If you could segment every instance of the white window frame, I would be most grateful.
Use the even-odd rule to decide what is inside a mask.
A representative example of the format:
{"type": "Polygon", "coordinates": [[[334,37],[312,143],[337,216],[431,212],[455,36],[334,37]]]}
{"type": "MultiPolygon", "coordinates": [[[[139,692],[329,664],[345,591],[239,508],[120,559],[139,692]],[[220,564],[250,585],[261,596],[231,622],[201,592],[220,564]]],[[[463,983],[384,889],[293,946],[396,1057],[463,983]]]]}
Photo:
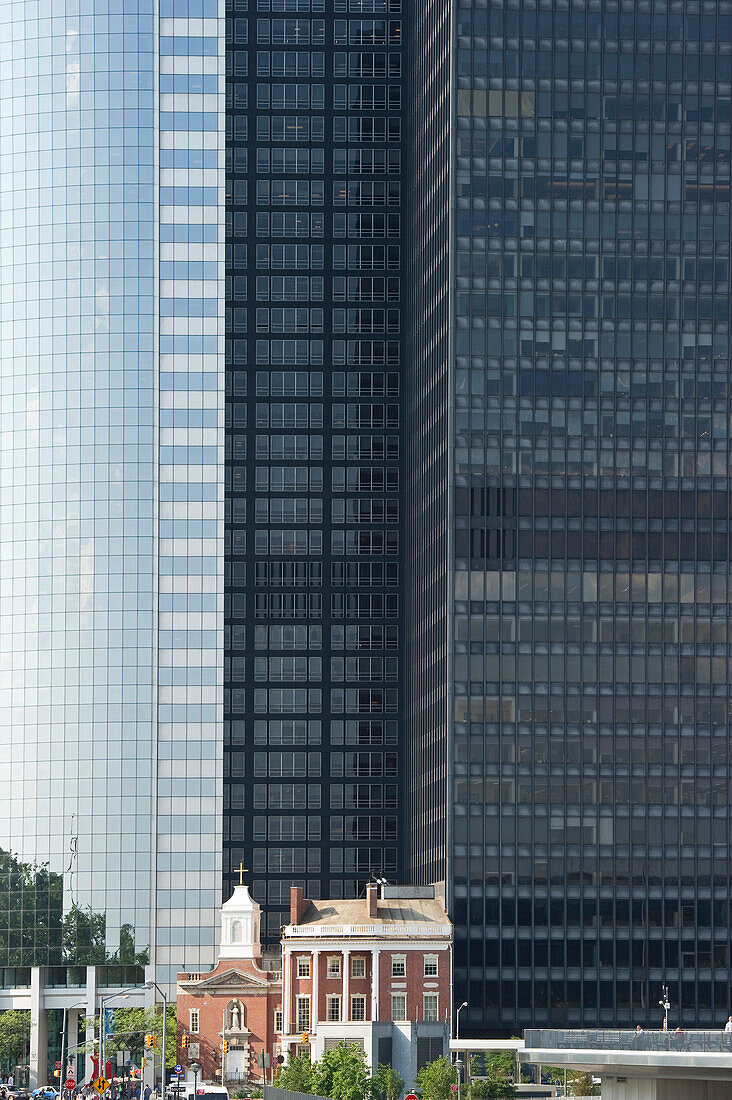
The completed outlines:
{"type": "Polygon", "coordinates": [[[284,1014],[283,1009],[279,1008],[274,1010],[274,1030],[276,1034],[282,1034],[284,1029],[284,1014]]]}
{"type": "Polygon", "coordinates": [[[327,971],[326,975],[328,979],[340,978],[342,973],[342,963],[340,955],[332,955],[327,957],[327,971]]]}
{"type": "Polygon", "coordinates": [[[195,1034],[199,1032],[200,1022],[200,1009],[190,1009],[190,1023],[189,1028],[190,1032],[195,1034]]]}
{"type": "Polygon", "coordinates": [[[302,978],[306,979],[311,977],[311,957],[302,955],[297,957],[297,962],[296,967],[298,979],[302,978]]]}
{"type": "Polygon", "coordinates": [[[438,955],[424,955],[424,977],[438,977],[438,955]]]}
{"type": "Polygon", "coordinates": [[[394,978],[406,977],[406,955],[392,955],[391,960],[391,976],[394,978]]]}
{"type": "Polygon", "coordinates": [[[438,993],[423,993],[423,1021],[434,1022],[439,1021],[439,1006],[438,993]],[[434,1005],[434,1015],[427,1015],[427,1001],[434,1005]]]}
{"type": "Polygon", "coordinates": [[[351,1020],[355,1022],[364,1022],[366,1019],[366,996],[362,994],[351,995],[351,1020]],[[362,1015],[356,1016],[355,1013],[355,1007],[358,1002],[360,1012],[361,1007],[362,1005],[363,1011],[362,1015]]]}
{"type": "Polygon", "coordinates": [[[392,1021],[397,1022],[406,1022],[407,1016],[407,998],[405,993],[391,993],[391,1009],[392,1021]],[[403,1014],[398,1014],[395,1010],[397,1005],[403,1006],[403,1014]]]}
{"type": "Polygon", "coordinates": [[[366,957],[362,955],[351,956],[351,978],[366,978],[366,957]],[[357,973],[357,966],[359,971],[357,973]]]}
{"type": "Polygon", "coordinates": [[[295,1017],[297,1025],[296,1031],[299,1033],[309,1032],[311,1028],[311,1020],[310,995],[296,995],[296,1004],[295,1017]],[[307,1023],[301,1017],[301,1013],[307,1017],[307,1023]]]}
{"type": "Polygon", "coordinates": [[[341,999],[340,995],[332,995],[328,994],[326,997],[326,1022],[341,1022],[341,999]]]}

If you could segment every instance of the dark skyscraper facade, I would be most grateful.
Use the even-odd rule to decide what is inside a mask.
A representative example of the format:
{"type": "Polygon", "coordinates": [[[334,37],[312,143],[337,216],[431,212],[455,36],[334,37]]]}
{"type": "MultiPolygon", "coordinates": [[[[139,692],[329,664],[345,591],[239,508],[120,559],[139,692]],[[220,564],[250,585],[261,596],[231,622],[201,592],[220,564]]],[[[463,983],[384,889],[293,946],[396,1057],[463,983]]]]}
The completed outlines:
{"type": "Polygon", "coordinates": [[[227,6],[227,525],[225,667],[225,880],[241,862],[252,871],[253,892],[265,907],[268,933],[276,936],[288,917],[290,885],[301,885],[308,896],[355,897],[371,874],[398,877],[400,673],[400,559],[402,339],[402,0],[231,0],[227,6]]]}
{"type": "Polygon", "coordinates": [[[408,341],[407,574],[410,649],[407,739],[413,827],[411,870],[420,879],[447,877],[455,936],[455,999],[469,1002],[461,1021],[467,1033],[516,1030],[528,1024],[658,1025],[663,983],[682,1025],[710,1026],[730,1011],[730,483],[730,138],[732,14],[729,2],[458,0],[452,5],[416,4],[410,34],[410,321],[408,341]]]}

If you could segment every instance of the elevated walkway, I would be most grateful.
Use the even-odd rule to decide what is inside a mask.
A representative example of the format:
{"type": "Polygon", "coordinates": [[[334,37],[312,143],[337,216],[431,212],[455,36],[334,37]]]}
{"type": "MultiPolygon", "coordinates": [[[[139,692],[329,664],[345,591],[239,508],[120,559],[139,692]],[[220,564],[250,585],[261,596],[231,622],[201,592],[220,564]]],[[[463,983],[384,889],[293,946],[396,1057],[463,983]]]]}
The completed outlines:
{"type": "Polygon", "coordinates": [[[565,1030],[542,1029],[525,1031],[524,1049],[517,1052],[518,1063],[548,1065],[587,1072],[602,1078],[602,1100],[732,1100],[732,1036],[719,1031],[671,1031],[565,1030]]]}

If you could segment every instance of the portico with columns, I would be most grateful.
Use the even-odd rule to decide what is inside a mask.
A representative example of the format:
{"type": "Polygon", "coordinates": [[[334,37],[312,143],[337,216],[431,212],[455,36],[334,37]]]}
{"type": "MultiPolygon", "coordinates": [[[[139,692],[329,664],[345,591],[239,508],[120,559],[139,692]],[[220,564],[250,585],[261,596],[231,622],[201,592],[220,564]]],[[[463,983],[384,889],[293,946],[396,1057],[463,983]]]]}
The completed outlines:
{"type": "Polygon", "coordinates": [[[328,1048],[344,1040],[362,1047],[372,1072],[380,1063],[393,1065],[411,1088],[421,1064],[447,1052],[451,1014],[452,928],[443,903],[432,887],[391,887],[369,884],[362,899],[306,900],[301,888],[292,888],[290,922],[283,930],[283,992],[284,1022],[283,1049],[291,1056],[307,1051],[312,1060],[318,1060],[328,1048]]]}

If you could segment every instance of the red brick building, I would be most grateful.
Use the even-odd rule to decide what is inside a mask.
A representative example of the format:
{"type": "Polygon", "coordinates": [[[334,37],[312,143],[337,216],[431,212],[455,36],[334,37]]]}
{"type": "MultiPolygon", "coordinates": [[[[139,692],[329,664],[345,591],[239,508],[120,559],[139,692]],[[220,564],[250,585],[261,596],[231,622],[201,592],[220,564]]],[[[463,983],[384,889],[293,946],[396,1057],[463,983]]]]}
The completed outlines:
{"type": "Polygon", "coordinates": [[[452,927],[443,902],[433,887],[369,886],[362,899],[307,900],[300,888],[292,888],[290,923],[283,929],[281,973],[276,959],[265,961],[260,944],[260,906],[250,898],[247,886],[237,886],[231,899],[222,907],[222,931],[219,963],[208,975],[178,975],[178,1017],[180,1033],[189,1036],[190,1046],[178,1048],[178,1060],[187,1068],[194,1060],[202,1066],[199,1081],[221,1081],[222,1038],[230,1044],[224,1060],[224,1078],[227,1085],[239,1081],[255,1085],[270,1079],[277,1057],[301,1052],[304,1033],[311,1059],[319,1059],[325,1050],[343,1040],[361,1046],[373,1071],[380,1063],[393,1065],[411,1089],[420,1066],[448,1051],[451,1014],[452,927]],[[258,1055],[264,1055],[271,1067],[258,1065],[258,1055]]]}
{"type": "Polygon", "coordinates": [[[290,1053],[297,1052],[306,1031],[313,1060],[339,1041],[355,1042],[364,1049],[369,1065],[392,1064],[411,1088],[419,1066],[448,1051],[451,1014],[452,926],[442,900],[433,887],[367,886],[365,899],[307,901],[299,888],[292,888],[290,924],[283,929],[283,1045],[290,1053]]]}
{"type": "Polygon", "coordinates": [[[271,1068],[280,1050],[277,1028],[281,1031],[282,983],[280,969],[267,969],[260,943],[260,906],[251,899],[247,886],[240,884],[222,908],[222,930],[218,965],[207,974],[178,974],[177,990],[179,1036],[186,1034],[189,1040],[188,1048],[179,1044],[178,1059],[185,1068],[195,1061],[201,1065],[199,1080],[207,1082],[221,1081],[222,1038],[229,1043],[229,1051],[224,1057],[224,1076],[226,1082],[262,1083],[264,1074],[270,1081],[272,1069],[258,1065],[258,1055],[268,1054],[271,1068]]]}

